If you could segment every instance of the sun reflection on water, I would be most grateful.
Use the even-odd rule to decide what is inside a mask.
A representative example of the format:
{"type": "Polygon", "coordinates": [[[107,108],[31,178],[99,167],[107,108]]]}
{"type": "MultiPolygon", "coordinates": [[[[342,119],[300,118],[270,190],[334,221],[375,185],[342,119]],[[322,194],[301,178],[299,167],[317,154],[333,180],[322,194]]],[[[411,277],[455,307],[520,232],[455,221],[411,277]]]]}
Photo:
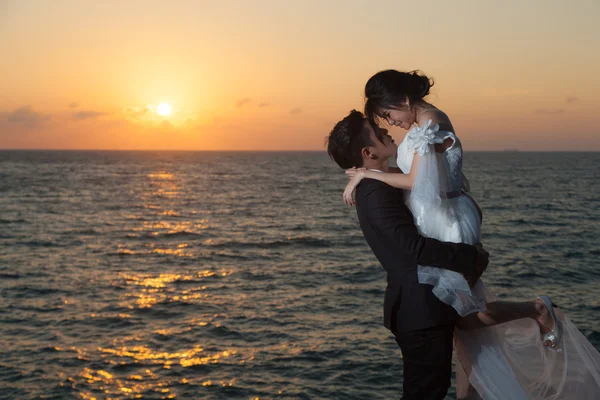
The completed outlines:
{"type": "MultiPolygon", "coordinates": [[[[146,368],[143,373],[136,373],[130,374],[125,377],[119,377],[105,369],[96,369],[85,367],[76,376],[67,378],[61,386],[69,385],[73,387],[80,386],[84,382],[91,392],[79,390],[80,398],[93,400],[99,393],[116,398],[140,398],[151,393],[164,395],[160,398],[175,398],[177,395],[172,387],[178,385],[186,385],[192,383],[206,387],[217,385],[224,387],[235,385],[235,379],[225,380],[220,380],[218,384],[212,380],[201,377],[195,378],[178,378],[171,382],[164,379],[159,379],[159,375],[146,368]]],[[[106,364],[115,367],[120,365],[153,366],[160,366],[164,369],[170,369],[177,365],[184,369],[202,365],[217,364],[228,358],[236,358],[237,350],[233,349],[215,352],[206,352],[202,347],[197,345],[189,349],[172,352],[160,352],[154,351],[146,346],[125,346],[110,348],[98,347],[97,352],[106,364]]],[[[87,348],[76,349],[80,356],[80,359],[89,360],[87,348]]],[[[66,375],[61,372],[60,377],[64,379],[66,375]]]]}
{"type": "Polygon", "coordinates": [[[152,197],[173,198],[177,198],[182,192],[183,187],[175,183],[175,178],[174,174],[163,171],[159,171],[161,172],[151,173],[146,175],[150,182],[152,186],[156,187],[156,190],[152,190],[143,194],[144,197],[152,197]]]}
{"type": "Polygon", "coordinates": [[[178,246],[178,248],[176,249],[160,248],[154,248],[151,253],[163,254],[172,255],[176,255],[182,257],[192,257],[195,255],[191,252],[187,251],[182,248],[178,246]]]}
{"type": "MultiPolygon", "coordinates": [[[[235,380],[207,374],[207,366],[226,365],[243,365],[254,360],[254,350],[245,357],[230,345],[221,346],[220,335],[229,333],[223,321],[228,319],[227,313],[212,311],[184,321],[169,320],[162,317],[180,303],[204,303],[211,307],[219,303],[211,284],[230,277],[234,271],[224,268],[191,270],[187,268],[179,273],[165,271],[160,273],[127,271],[119,272],[110,281],[111,286],[121,288],[119,305],[130,312],[93,312],[85,314],[92,319],[119,319],[134,324],[141,320],[149,323],[139,336],[118,338],[89,348],[70,348],[77,353],[77,358],[85,362],[85,367],[73,376],[67,378],[64,384],[72,386],[83,399],[120,398],[175,398],[183,387],[208,390],[235,386],[235,380]],[[209,339],[207,343],[186,345],[182,348],[171,348],[181,339],[187,341],[194,337],[194,331],[215,332],[216,342],[209,339]],[[145,318],[152,318],[154,309],[158,309],[160,317],[151,321],[145,318]]],[[[215,241],[206,238],[206,232],[213,228],[205,217],[196,218],[196,211],[188,210],[185,215],[178,206],[185,188],[175,174],[167,171],[157,171],[147,174],[137,205],[141,212],[129,211],[123,227],[125,238],[118,243],[116,253],[126,260],[150,257],[157,258],[163,256],[166,262],[171,257],[182,265],[189,260],[199,256],[198,246],[212,245],[215,241]],[[192,218],[181,218],[190,213],[192,218]]],[[[64,351],[58,345],[55,351],[64,351]]]]}
{"type": "MultiPolygon", "coordinates": [[[[143,221],[142,226],[130,228],[133,232],[151,232],[171,234],[185,233],[196,234],[200,234],[202,230],[206,230],[210,228],[209,222],[206,218],[193,221],[143,221]]],[[[132,216],[133,217],[130,219],[139,218],[138,216],[132,216]]]]}
{"type": "Polygon", "coordinates": [[[102,398],[110,399],[115,398],[142,398],[152,392],[161,395],[161,399],[176,398],[176,393],[171,393],[170,382],[158,380],[158,375],[154,374],[148,368],[145,372],[145,377],[141,375],[131,375],[124,378],[115,378],[114,375],[104,370],[94,370],[86,367],[80,372],[76,378],[68,378],[68,381],[74,386],[83,381],[89,385],[94,392],[78,391],[81,398],[90,400],[102,398]],[[103,397],[97,397],[98,393],[102,393],[103,397]],[[150,381],[143,381],[147,379],[150,381]]]}
{"type": "Polygon", "coordinates": [[[173,174],[165,172],[161,172],[157,173],[151,173],[146,176],[151,179],[164,180],[168,179],[171,180],[173,179],[173,174]]]}
{"type": "MultiPolygon", "coordinates": [[[[119,273],[119,281],[113,283],[113,285],[120,286],[122,281],[130,289],[123,296],[124,300],[135,298],[135,306],[127,302],[123,305],[130,309],[139,308],[150,308],[157,304],[174,302],[193,303],[197,300],[207,300],[210,296],[206,291],[208,286],[201,284],[203,280],[228,277],[232,274],[232,270],[221,269],[220,271],[208,270],[199,271],[194,274],[183,274],[165,273],[155,276],[147,274],[119,273]],[[182,287],[174,286],[181,283],[185,283],[190,284],[182,287]]],[[[122,318],[126,318],[126,316],[118,316],[122,318]]]]}

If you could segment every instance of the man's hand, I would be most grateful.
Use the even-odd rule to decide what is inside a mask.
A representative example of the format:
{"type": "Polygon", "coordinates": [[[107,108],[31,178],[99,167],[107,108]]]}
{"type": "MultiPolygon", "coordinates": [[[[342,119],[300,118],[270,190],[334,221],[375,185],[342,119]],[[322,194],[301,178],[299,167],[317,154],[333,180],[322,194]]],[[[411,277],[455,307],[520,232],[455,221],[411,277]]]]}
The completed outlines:
{"type": "Polygon", "coordinates": [[[477,276],[470,277],[466,277],[468,283],[471,288],[475,285],[480,276],[485,272],[489,263],[489,254],[483,247],[480,242],[476,245],[478,252],[478,254],[476,258],[475,265],[477,276]]]}

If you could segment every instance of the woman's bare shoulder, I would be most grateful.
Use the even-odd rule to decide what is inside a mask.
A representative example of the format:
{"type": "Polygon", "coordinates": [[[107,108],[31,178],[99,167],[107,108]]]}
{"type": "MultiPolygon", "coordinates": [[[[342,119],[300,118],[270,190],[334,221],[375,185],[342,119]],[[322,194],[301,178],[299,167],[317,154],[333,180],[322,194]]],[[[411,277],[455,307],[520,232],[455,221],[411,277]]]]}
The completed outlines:
{"type": "Polygon", "coordinates": [[[435,124],[439,125],[439,130],[444,131],[448,131],[456,133],[448,116],[445,112],[437,108],[426,109],[420,116],[419,119],[419,124],[422,125],[430,120],[435,124]]]}
{"type": "MultiPolygon", "coordinates": [[[[431,120],[433,124],[437,124],[440,131],[446,131],[451,132],[455,135],[456,133],[448,116],[446,113],[439,109],[435,107],[424,111],[420,116],[420,120],[424,120],[426,122],[431,120]]],[[[455,141],[453,137],[447,137],[443,143],[437,144],[434,147],[436,152],[443,153],[453,145],[455,141]]]]}

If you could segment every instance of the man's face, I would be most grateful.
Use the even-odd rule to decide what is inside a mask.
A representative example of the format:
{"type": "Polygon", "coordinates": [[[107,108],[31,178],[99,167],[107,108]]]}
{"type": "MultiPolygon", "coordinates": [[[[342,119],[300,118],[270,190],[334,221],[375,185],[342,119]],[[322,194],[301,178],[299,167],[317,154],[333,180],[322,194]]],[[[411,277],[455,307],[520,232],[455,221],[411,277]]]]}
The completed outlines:
{"type": "Polygon", "coordinates": [[[370,131],[370,138],[373,144],[372,146],[369,146],[369,150],[379,158],[390,158],[396,156],[397,151],[397,147],[398,147],[392,137],[388,134],[388,130],[380,127],[375,127],[377,135],[369,123],[365,122],[367,124],[370,131]],[[381,142],[379,138],[383,139],[381,142]]]}

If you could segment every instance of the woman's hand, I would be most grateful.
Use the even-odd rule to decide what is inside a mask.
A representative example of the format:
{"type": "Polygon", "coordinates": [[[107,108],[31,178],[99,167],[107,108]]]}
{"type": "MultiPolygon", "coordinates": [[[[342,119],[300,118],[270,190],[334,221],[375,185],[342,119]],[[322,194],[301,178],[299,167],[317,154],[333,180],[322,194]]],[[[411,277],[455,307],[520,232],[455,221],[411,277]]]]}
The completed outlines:
{"type": "Polygon", "coordinates": [[[350,177],[350,180],[346,187],[344,191],[343,196],[344,203],[350,206],[354,206],[355,202],[352,195],[354,191],[359,183],[364,177],[364,168],[359,169],[354,168],[346,170],[346,174],[350,177]]]}
{"type": "Polygon", "coordinates": [[[358,173],[362,171],[366,171],[367,169],[363,167],[359,168],[353,167],[354,168],[347,169],[345,172],[347,176],[351,179],[353,177],[358,173]]]}

